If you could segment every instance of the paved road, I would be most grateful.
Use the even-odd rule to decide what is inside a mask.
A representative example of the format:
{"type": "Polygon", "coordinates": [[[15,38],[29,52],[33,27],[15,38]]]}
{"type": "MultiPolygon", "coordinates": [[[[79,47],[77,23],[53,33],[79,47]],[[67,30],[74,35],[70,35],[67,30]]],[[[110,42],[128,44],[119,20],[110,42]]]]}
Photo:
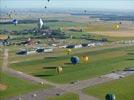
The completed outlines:
{"type": "Polygon", "coordinates": [[[20,98],[22,98],[19,100],[45,100],[45,97],[48,96],[54,96],[58,94],[64,94],[66,92],[73,92],[78,94],[80,98],[80,100],[99,100],[98,98],[91,96],[85,94],[81,92],[81,89],[91,86],[107,82],[113,80],[119,79],[119,78],[134,74],[134,71],[130,72],[131,71],[126,72],[128,71],[122,71],[114,73],[110,73],[110,74],[103,75],[99,77],[94,78],[80,81],[76,82],[73,84],[64,84],[62,85],[53,83],[37,77],[31,76],[26,74],[12,69],[8,67],[8,49],[5,49],[4,52],[3,60],[4,60],[2,68],[2,70],[11,75],[17,77],[27,80],[31,82],[35,82],[38,83],[43,82],[51,85],[55,87],[48,89],[47,89],[36,91],[26,94],[19,96],[8,98],[5,100],[16,100],[20,98]],[[35,94],[37,95],[34,95],[35,94]]]}

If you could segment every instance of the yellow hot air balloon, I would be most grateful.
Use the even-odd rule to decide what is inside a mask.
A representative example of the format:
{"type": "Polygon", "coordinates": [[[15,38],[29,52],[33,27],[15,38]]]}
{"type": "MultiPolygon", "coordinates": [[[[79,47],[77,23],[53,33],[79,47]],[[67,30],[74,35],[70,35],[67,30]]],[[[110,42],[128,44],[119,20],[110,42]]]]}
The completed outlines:
{"type": "Polygon", "coordinates": [[[120,27],[117,23],[116,28],[117,29],[121,28],[120,27]]]}
{"type": "Polygon", "coordinates": [[[58,69],[56,69],[58,73],[59,74],[63,72],[63,68],[60,66],[58,67],[56,68],[58,69]]]}
{"type": "Polygon", "coordinates": [[[71,49],[67,49],[67,55],[68,55],[73,51],[71,49]]]}
{"type": "Polygon", "coordinates": [[[120,26],[119,24],[115,24],[114,26],[113,24],[113,27],[116,31],[117,30],[121,27],[120,26]]]}
{"type": "Polygon", "coordinates": [[[82,58],[84,62],[88,62],[89,61],[89,57],[87,56],[83,56],[82,58]]]}

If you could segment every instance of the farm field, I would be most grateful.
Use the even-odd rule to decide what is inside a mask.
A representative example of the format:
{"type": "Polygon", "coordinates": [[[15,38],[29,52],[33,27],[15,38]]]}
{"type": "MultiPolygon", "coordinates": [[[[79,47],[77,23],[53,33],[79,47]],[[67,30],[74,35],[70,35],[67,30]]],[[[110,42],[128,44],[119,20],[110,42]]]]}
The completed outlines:
{"type": "Polygon", "coordinates": [[[87,94],[92,95],[99,98],[100,100],[104,100],[104,98],[107,93],[111,93],[115,94],[117,100],[132,100],[134,97],[133,93],[134,95],[133,87],[134,89],[134,76],[132,76],[134,75],[130,76],[117,80],[116,80],[102,84],[93,86],[88,88],[83,89],[83,92],[87,94]]]}

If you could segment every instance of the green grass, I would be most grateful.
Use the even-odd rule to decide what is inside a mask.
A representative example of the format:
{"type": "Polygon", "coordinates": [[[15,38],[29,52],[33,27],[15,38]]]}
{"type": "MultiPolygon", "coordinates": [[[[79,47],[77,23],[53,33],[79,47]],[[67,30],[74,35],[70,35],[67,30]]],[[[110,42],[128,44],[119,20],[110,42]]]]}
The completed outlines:
{"type": "Polygon", "coordinates": [[[26,81],[18,78],[16,78],[2,72],[0,72],[0,76],[1,80],[0,78],[0,83],[6,85],[7,87],[7,89],[3,91],[0,91],[0,97],[1,99],[9,97],[23,94],[29,92],[41,89],[44,89],[50,87],[49,85],[42,86],[41,84],[37,84],[26,81]]]}
{"type": "MultiPolygon", "coordinates": [[[[13,24],[1,24],[0,27],[2,30],[13,31],[19,31],[27,29],[38,28],[37,23],[29,23],[25,24],[17,24],[16,26],[13,24]]],[[[66,27],[75,26],[79,26],[80,24],[81,23],[69,22],[49,22],[48,21],[47,26],[49,26],[53,29],[56,29],[62,27],[66,27]]]]}
{"type": "MultiPolygon", "coordinates": [[[[80,61],[80,63],[76,65],[68,64],[69,62],[70,64],[70,60],[71,54],[70,56],[64,55],[59,56],[57,52],[57,56],[47,57],[43,56],[45,57],[41,59],[36,59],[28,61],[25,61],[17,63],[12,63],[10,66],[16,70],[19,70],[26,73],[36,76],[58,83],[65,83],[73,81],[86,79],[104,74],[109,73],[115,70],[120,70],[126,68],[124,67],[134,66],[134,64],[133,59],[134,55],[129,55],[127,54],[131,51],[128,50],[134,50],[134,47],[123,47],[119,48],[116,48],[100,50],[95,51],[81,52],[81,53],[77,51],[73,51],[77,53],[73,53],[72,55],[76,55],[80,57],[81,58],[85,54],[89,56],[89,62],[85,64],[83,61],[80,61]],[[57,67],[58,66],[62,66],[64,71],[65,72],[59,75],[56,72],[55,67],[57,67]]],[[[82,50],[84,49],[79,49],[82,50]]]]}
{"type": "Polygon", "coordinates": [[[29,29],[37,27],[37,24],[17,24],[16,26],[13,24],[4,24],[6,25],[2,24],[4,25],[0,25],[0,27],[2,30],[13,31],[18,31],[26,29],[29,29]]]}
{"type": "Polygon", "coordinates": [[[133,92],[134,86],[134,74],[133,76],[129,76],[125,78],[119,80],[115,80],[107,83],[102,84],[87,88],[83,90],[86,94],[92,95],[97,97],[101,99],[99,100],[104,100],[106,94],[110,92],[111,93],[115,94],[117,99],[118,100],[133,100],[134,96],[133,93],[134,95],[134,90],[133,92]]]}
{"type": "Polygon", "coordinates": [[[2,65],[3,60],[2,51],[2,49],[4,48],[0,47],[0,70],[2,65]]]}
{"type": "Polygon", "coordinates": [[[46,100],[79,100],[79,96],[77,94],[71,93],[66,93],[60,96],[48,97],[48,99],[46,100]]]}

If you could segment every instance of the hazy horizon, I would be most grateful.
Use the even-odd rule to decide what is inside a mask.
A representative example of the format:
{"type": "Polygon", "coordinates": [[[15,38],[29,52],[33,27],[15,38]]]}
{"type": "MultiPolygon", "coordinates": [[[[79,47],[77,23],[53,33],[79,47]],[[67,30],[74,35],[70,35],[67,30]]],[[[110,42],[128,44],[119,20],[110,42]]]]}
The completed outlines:
{"type": "Polygon", "coordinates": [[[50,2],[47,2],[47,0],[22,0],[24,1],[16,0],[1,0],[1,9],[44,9],[45,5],[46,7],[47,5],[48,9],[59,9],[57,8],[62,9],[80,9],[97,10],[109,10],[126,11],[134,11],[134,0],[108,0],[110,1],[104,0],[50,0],[50,2]]]}

